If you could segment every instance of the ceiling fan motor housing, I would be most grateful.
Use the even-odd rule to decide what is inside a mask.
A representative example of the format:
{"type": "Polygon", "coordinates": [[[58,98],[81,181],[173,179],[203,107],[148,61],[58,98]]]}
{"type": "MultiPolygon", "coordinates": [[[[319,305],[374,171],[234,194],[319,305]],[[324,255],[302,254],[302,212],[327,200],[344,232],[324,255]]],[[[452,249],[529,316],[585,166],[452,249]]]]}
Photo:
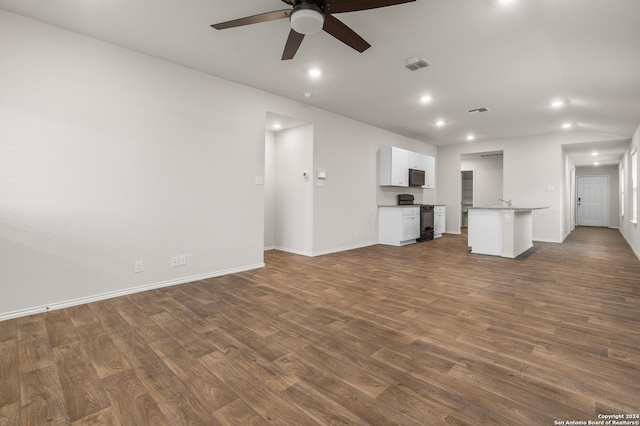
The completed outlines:
{"type": "Polygon", "coordinates": [[[315,3],[303,1],[295,6],[289,17],[291,26],[292,29],[298,33],[306,35],[317,33],[323,28],[324,22],[324,15],[322,11],[315,3]]]}

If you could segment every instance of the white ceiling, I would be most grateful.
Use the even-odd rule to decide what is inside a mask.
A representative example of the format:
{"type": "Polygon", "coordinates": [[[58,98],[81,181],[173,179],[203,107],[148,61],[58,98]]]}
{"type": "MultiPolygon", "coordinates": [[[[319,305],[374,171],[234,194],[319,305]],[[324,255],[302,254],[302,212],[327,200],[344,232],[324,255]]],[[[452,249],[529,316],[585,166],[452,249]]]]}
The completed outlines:
{"type": "Polygon", "coordinates": [[[279,0],[55,0],[0,0],[1,8],[235,82],[258,88],[435,145],[467,143],[465,137],[472,132],[478,141],[567,132],[587,135],[586,140],[600,140],[603,151],[607,144],[630,139],[640,122],[640,0],[516,0],[505,5],[496,0],[421,0],[396,6],[335,15],[373,46],[361,54],[323,32],[305,38],[294,60],[280,61],[289,26],[287,19],[219,31],[212,29],[209,24],[291,7],[279,0]],[[412,57],[425,58],[432,66],[413,72],[402,67],[412,57]],[[323,76],[311,80],[306,73],[311,67],[321,68],[323,76]],[[492,111],[471,116],[467,110],[485,106],[492,111]],[[569,103],[555,110],[549,104],[559,98],[569,103]],[[434,97],[430,103],[421,105],[419,98],[425,93],[434,97]],[[560,130],[563,121],[573,123],[573,130],[560,130]],[[440,118],[447,122],[441,129],[433,124],[440,118]]]}

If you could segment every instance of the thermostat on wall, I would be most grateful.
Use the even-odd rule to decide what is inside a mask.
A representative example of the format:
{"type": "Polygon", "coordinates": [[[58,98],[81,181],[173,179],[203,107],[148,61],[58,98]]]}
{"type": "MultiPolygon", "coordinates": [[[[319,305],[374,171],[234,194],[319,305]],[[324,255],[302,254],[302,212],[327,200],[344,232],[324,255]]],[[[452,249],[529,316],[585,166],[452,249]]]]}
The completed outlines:
{"type": "Polygon", "coordinates": [[[326,174],[324,170],[318,170],[318,171],[317,175],[318,179],[326,179],[326,174]]]}

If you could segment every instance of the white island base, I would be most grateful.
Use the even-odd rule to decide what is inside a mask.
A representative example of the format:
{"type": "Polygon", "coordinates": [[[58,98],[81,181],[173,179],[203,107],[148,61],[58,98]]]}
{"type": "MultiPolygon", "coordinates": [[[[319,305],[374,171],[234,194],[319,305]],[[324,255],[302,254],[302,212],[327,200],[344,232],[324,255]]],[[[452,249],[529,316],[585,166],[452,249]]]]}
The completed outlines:
{"type": "Polygon", "coordinates": [[[490,207],[474,207],[468,209],[468,244],[472,253],[499,256],[509,258],[515,258],[529,249],[533,247],[532,236],[532,211],[538,208],[490,207]]]}

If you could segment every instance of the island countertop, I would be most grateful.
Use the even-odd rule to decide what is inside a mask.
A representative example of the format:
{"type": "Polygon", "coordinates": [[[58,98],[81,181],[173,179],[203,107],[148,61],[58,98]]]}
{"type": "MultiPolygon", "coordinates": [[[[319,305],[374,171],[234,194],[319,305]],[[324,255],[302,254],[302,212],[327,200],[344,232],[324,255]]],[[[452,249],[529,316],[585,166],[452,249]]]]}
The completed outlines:
{"type": "Polygon", "coordinates": [[[477,209],[484,210],[500,210],[521,211],[527,211],[545,209],[550,208],[548,207],[518,207],[496,206],[476,206],[474,207],[468,207],[469,210],[474,209],[479,210],[477,209]]]}

